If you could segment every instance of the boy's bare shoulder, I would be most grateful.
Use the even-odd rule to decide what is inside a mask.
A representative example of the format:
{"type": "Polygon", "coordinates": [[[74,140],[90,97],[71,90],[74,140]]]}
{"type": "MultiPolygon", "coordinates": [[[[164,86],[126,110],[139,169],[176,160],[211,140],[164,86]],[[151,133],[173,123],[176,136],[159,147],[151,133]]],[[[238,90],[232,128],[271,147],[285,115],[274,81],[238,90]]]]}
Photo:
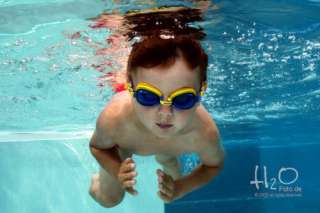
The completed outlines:
{"type": "Polygon", "coordinates": [[[107,149],[120,144],[118,144],[119,140],[116,139],[119,132],[122,132],[120,128],[123,128],[124,118],[126,118],[128,112],[130,107],[130,94],[126,94],[126,91],[124,91],[114,95],[99,115],[96,121],[96,127],[94,132],[90,141],[90,146],[101,149],[107,149]]]}
{"type": "Polygon", "coordinates": [[[130,99],[130,95],[127,91],[124,91],[117,93],[113,96],[112,97],[98,117],[97,124],[100,128],[105,130],[111,137],[114,133],[115,131],[113,130],[118,130],[115,132],[119,132],[120,128],[121,128],[128,117],[131,107],[130,99]]]}
{"type": "Polygon", "coordinates": [[[196,112],[197,122],[199,126],[198,137],[200,137],[204,140],[208,140],[212,142],[218,143],[219,137],[219,131],[215,122],[210,114],[205,108],[202,104],[197,108],[196,112]]]}
{"type": "Polygon", "coordinates": [[[198,133],[198,138],[200,138],[201,142],[202,142],[200,146],[197,146],[197,152],[202,160],[204,164],[208,165],[209,166],[219,165],[222,163],[224,154],[223,148],[221,142],[220,134],[217,126],[215,122],[210,114],[205,108],[202,104],[198,107],[196,113],[200,127],[198,133]]]}

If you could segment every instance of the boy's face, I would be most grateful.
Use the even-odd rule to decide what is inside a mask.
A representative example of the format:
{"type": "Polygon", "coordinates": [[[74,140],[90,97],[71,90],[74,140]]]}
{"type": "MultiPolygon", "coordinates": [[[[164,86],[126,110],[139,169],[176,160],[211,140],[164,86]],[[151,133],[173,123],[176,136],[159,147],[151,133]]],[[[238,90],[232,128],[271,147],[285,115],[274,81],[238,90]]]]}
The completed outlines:
{"type": "MultiPolygon", "coordinates": [[[[192,123],[193,116],[196,108],[199,104],[199,101],[192,109],[182,110],[176,109],[175,107],[166,105],[144,106],[138,103],[134,97],[133,103],[136,115],[143,125],[155,135],[162,138],[170,138],[178,135],[190,126],[192,123]],[[166,125],[169,124],[173,126],[166,128],[161,128],[161,125],[166,125]]],[[[198,70],[190,70],[190,69],[182,58],[177,58],[174,64],[166,68],[154,67],[149,69],[139,68],[135,74],[132,77],[134,88],[140,82],[145,82],[154,86],[162,91],[165,101],[168,97],[173,91],[184,87],[192,87],[198,92],[200,89],[200,82],[198,70]]]]}

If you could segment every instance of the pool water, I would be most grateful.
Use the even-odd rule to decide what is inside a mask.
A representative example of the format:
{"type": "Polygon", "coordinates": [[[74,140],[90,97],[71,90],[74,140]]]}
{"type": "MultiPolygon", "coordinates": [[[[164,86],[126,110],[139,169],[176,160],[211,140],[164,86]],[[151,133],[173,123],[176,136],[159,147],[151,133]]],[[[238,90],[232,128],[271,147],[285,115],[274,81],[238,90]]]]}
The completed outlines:
{"type": "MultiPolygon", "coordinates": [[[[115,4],[110,1],[96,0],[52,0],[48,1],[30,0],[17,1],[0,0],[0,147],[0,182],[0,212],[145,212],[237,212],[319,212],[320,174],[317,165],[320,148],[319,117],[320,95],[320,2],[291,0],[279,1],[215,1],[219,9],[210,9],[205,13],[206,21],[199,23],[206,31],[208,37],[202,43],[209,55],[209,87],[204,98],[203,103],[219,127],[226,152],[225,169],[208,185],[172,203],[164,205],[156,195],[156,177],[152,175],[159,166],[151,156],[146,157],[136,156],[139,176],[138,183],[139,197],[127,196],[121,205],[113,209],[104,209],[94,202],[87,193],[91,175],[97,171],[98,165],[89,152],[88,144],[97,116],[112,95],[111,88],[98,86],[98,78],[102,74],[91,66],[102,59],[95,56],[95,48],[84,42],[70,39],[70,35],[80,31],[90,39],[90,44],[101,44],[110,32],[102,29],[96,30],[88,27],[92,22],[88,19],[96,16],[105,10],[117,9],[122,10],[155,6],[141,1],[125,1],[115,4]]],[[[199,162],[198,157],[193,154],[181,156],[182,172],[187,175],[199,162]]],[[[191,4],[185,1],[162,1],[158,4],[191,4]]]]}

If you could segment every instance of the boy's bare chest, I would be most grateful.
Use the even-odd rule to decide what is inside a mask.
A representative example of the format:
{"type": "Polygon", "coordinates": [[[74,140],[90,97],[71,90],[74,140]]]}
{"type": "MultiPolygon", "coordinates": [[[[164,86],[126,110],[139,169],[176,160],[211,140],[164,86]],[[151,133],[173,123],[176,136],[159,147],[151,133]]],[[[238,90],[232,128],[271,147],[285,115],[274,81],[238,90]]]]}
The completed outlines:
{"type": "Polygon", "coordinates": [[[182,136],[172,140],[162,139],[157,138],[141,134],[132,134],[134,135],[123,136],[118,138],[117,142],[120,148],[124,149],[130,153],[138,155],[155,155],[162,154],[167,155],[178,156],[183,153],[192,152],[196,151],[194,142],[193,137],[182,136]]]}

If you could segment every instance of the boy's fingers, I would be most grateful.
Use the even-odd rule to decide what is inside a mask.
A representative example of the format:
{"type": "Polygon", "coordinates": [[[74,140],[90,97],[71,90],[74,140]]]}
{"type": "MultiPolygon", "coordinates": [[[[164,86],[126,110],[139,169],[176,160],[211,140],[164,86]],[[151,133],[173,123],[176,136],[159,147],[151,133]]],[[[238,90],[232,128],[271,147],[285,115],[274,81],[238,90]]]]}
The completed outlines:
{"type": "Polygon", "coordinates": [[[166,202],[169,202],[170,200],[170,198],[165,194],[160,191],[157,192],[159,193],[157,193],[160,198],[166,202]]]}
{"type": "Polygon", "coordinates": [[[135,169],[135,164],[133,163],[123,163],[120,168],[120,172],[124,173],[129,172],[135,169]]]}
{"type": "Polygon", "coordinates": [[[130,158],[125,158],[127,159],[123,160],[121,164],[126,165],[127,164],[134,163],[133,159],[129,157],[130,158]]]}
{"type": "Polygon", "coordinates": [[[160,189],[161,185],[163,188],[168,190],[173,191],[174,189],[174,184],[170,182],[163,182],[158,184],[160,189]]]}
{"type": "Polygon", "coordinates": [[[132,187],[134,184],[135,186],[136,180],[128,180],[123,182],[123,186],[126,188],[132,187]]]}
{"type": "Polygon", "coordinates": [[[135,172],[125,173],[121,174],[119,177],[120,181],[128,180],[132,179],[137,176],[137,172],[133,171],[135,172]]]}
{"type": "Polygon", "coordinates": [[[158,175],[164,178],[169,178],[167,177],[171,175],[169,175],[163,171],[159,169],[158,168],[157,173],[158,175]]]}
{"type": "Polygon", "coordinates": [[[160,178],[162,178],[162,182],[171,182],[172,181],[172,177],[169,175],[168,175],[164,172],[160,173],[162,172],[158,172],[158,178],[162,177],[160,178]]]}
{"type": "Polygon", "coordinates": [[[130,158],[126,158],[125,161],[126,162],[133,162],[134,163],[133,159],[129,157],[130,158]]]}
{"type": "Polygon", "coordinates": [[[168,186],[164,184],[159,184],[159,188],[161,192],[169,196],[172,196],[172,189],[168,186]]]}
{"type": "Polygon", "coordinates": [[[137,195],[138,193],[136,190],[131,187],[130,187],[126,189],[127,192],[133,195],[137,195]]]}

